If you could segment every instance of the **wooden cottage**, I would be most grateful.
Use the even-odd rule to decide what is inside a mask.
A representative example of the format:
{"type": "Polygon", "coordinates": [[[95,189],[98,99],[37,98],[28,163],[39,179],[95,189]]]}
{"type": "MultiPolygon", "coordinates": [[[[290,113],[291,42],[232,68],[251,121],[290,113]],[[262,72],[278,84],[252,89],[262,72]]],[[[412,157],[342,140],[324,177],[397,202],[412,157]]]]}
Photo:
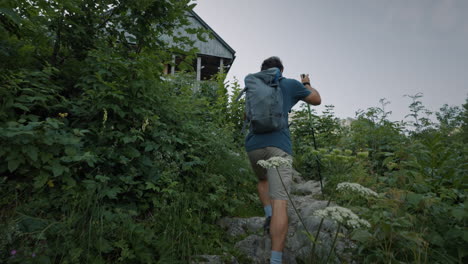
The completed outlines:
{"type": "MultiPolygon", "coordinates": [[[[183,30],[179,30],[180,34],[188,37],[195,42],[194,47],[198,48],[199,52],[193,66],[196,72],[196,80],[207,80],[220,71],[226,73],[228,72],[235,58],[235,51],[199,16],[193,11],[187,13],[190,24],[190,28],[202,28],[208,31],[212,36],[212,38],[208,37],[206,42],[200,41],[196,35],[189,34],[183,30]]],[[[167,74],[173,74],[176,72],[177,58],[175,55],[174,60],[172,64],[166,65],[165,72],[167,74]]],[[[171,43],[171,38],[166,37],[165,41],[171,43]]]]}

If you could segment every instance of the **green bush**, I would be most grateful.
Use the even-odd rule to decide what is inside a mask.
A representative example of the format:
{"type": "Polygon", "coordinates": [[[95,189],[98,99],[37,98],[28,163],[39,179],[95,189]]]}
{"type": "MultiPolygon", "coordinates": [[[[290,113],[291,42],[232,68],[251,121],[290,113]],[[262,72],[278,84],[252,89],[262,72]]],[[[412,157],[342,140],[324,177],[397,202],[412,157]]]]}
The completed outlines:
{"type": "MultiPolygon", "coordinates": [[[[138,1],[130,3],[115,1],[70,1],[56,3],[45,1],[21,1],[1,10],[2,69],[0,95],[0,173],[2,196],[0,202],[0,260],[9,263],[122,263],[187,262],[194,255],[229,250],[220,239],[219,229],[215,223],[222,216],[232,213],[241,205],[251,202],[254,185],[245,157],[237,143],[239,135],[234,126],[229,111],[225,111],[229,99],[223,82],[214,97],[194,92],[192,82],[185,77],[162,77],[162,66],[173,52],[184,52],[175,48],[171,49],[158,41],[158,36],[171,33],[175,27],[185,23],[185,11],[189,10],[188,1],[138,1]],[[118,27],[122,27],[135,38],[130,42],[118,27]],[[91,11],[86,5],[92,5],[97,8],[91,11]]],[[[189,39],[179,39],[180,45],[190,44],[189,39]]],[[[188,60],[193,54],[193,49],[185,53],[188,60]]]]}
{"type": "Polygon", "coordinates": [[[468,257],[466,246],[468,241],[467,222],[468,218],[467,181],[467,145],[464,141],[466,124],[466,103],[463,111],[457,107],[444,106],[436,114],[439,123],[432,123],[426,115],[430,115],[418,99],[422,95],[410,96],[413,100],[410,107],[412,122],[389,122],[385,106],[389,103],[381,99],[382,107],[374,107],[357,113],[357,117],[349,127],[344,127],[338,122],[327,122],[336,118],[327,113],[313,117],[321,125],[311,122],[304,122],[304,110],[298,114],[299,124],[293,131],[293,138],[299,138],[295,143],[296,156],[295,161],[302,170],[305,163],[317,172],[316,160],[320,161],[321,171],[326,183],[324,191],[327,198],[351,209],[370,222],[372,227],[368,230],[352,230],[351,237],[358,247],[348,249],[352,254],[354,260],[363,263],[465,263],[468,257]],[[379,197],[367,200],[359,199],[350,193],[337,191],[336,186],[341,182],[354,182],[359,183],[380,193],[379,197]],[[341,131],[332,133],[336,140],[320,141],[323,147],[316,150],[310,145],[310,140],[301,139],[304,129],[310,129],[310,123],[315,127],[317,139],[328,138],[321,134],[330,131],[341,131]]]}

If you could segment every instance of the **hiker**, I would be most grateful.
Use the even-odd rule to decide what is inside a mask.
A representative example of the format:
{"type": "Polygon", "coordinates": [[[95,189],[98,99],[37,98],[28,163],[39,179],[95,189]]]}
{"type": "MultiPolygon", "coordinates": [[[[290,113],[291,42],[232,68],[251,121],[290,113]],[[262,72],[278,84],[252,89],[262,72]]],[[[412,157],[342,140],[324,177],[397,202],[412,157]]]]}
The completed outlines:
{"type": "MultiPolygon", "coordinates": [[[[252,122],[247,136],[245,140],[245,147],[252,167],[259,181],[257,186],[259,198],[263,204],[266,218],[264,226],[266,233],[270,233],[272,244],[270,263],[282,263],[282,256],[288,228],[288,223],[287,206],[288,200],[286,192],[275,169],[265,169],[256,164],[260,160],[267,160],[272,157],[278,156],[286,158],[292,159],[292,146],[289,129],[287,124],[288,120],[288,114],[294,105],[300,100],[313,105],[319,105],[321,102],[321,97],[317,90],[311,87],[308,75],[301,75],[301,82],[294,79],[285,78],[281,76],[284,68],[280,59],[274,56],[267,59],[261,64],[261,72],[256,75],[263,74],[276,71],[270,68],[277,68],[277,74],[279,78],[275,79],[281,88],[282,98],[282,118],[285,125],[280,129],[275,131],[263,133],[255,133],[252,128],[252,122]]],[[[292,168],[280,168],[279,169],[282,178],[288,190],[292,179],[292,168]]],[[[246,81],[247,97],[249,87],[247,75],[246,81]]],[[[246,102],[253,108],[252,103],[246,102]]]]}

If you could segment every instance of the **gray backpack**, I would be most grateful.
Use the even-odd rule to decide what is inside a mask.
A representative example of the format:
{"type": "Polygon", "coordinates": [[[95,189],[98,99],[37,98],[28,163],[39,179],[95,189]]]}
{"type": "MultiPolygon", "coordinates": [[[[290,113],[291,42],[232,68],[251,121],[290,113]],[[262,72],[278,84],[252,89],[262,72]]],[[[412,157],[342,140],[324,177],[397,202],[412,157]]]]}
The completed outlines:
{"type": "Polygon", "coordinates": [[[282,78],[278,68],[271,68],[254,74],[250,74],[245,77],[245,84],[246,86],[237,99],[238,101],[243,93],[246,92],[246,119],[244,123],[244,127],[248,122],[250,125],[250,130],[255,134],[267,133],[280,130],[287,127],[287,119],[283,112],[283,97],[279,82],[282,78]]]}

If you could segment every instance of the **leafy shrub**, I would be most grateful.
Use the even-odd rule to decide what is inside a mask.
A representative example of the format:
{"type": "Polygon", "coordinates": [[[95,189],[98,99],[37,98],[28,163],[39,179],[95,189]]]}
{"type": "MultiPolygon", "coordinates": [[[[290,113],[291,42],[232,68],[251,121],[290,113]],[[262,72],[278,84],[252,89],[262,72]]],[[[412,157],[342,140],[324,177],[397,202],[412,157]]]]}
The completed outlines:
{"type": "MultiPolygon", "coordinates": [[[[185,23],[185,11],[189,10],[188,1],[151,1],[124,3],[117,1],[71,1],[52,2],[46,1],[20,1],[3,10],[0,25],[2,48],[11,52],[3,54],[0,95],[0,174],[2,195],[0,206],[1,260],[8,263],[121,263],[187,262],[194,254],[215,253],[221,243],[216,220],[250,201],[254,186],[245,156],[235,143],[238,137],[227,111],[227,91],[223,85],[215,97],[193,92],[193,83],[184,77],[162,77],[162,66],[178,48],[169,48],[157,38],[185,23]],[[131,42],[118,26],[134,36],[131,42]],[[11,58],[22,53],[18,61],[11,58]],[[66,33],[59,28],[68,26],[66,33]],[[85,5],[94,5],[93,11],[85,5]],[[26,52],[19,49],[29,47],[26,52]]],[[[189,39],[178,39],[181,45],[190,44],[189,39]]],[[[194,51],[189,49],[186,58],[190,58],[194,51]]]]}
{"type": "MultiPolygon", "coordinates": [[[[404,122],[390,122],[384,107],[389,103],[381,99],[382,107],[371,108],[366,111],[358,111],[356,120],[348,127],[335,128],[341,123],[322,122],[322,126],[327,124],[329,131],[341,131],[340,136],[325,148],[316,150],[306,141],[297,140],[295,149],[298,153],[295,161],[299,166],[318,159],[326,184],[324,190],[328,197],[341,205],[349,207],[372,224],[369,230],[353,230],[350,236],[358,246],[354,249],[350,248],[353,258],[360,263],[409,263],[465,263],[468,256],[466,245],[468,241],[467,224],[468,215],[467,204],[467,144],[463,142],[466,112],[456,107],[443,106],[437,114],[439,124],[432,123],[427,116],[431,114],[427,112],[419,100],[422,95],[414,95],[410,107],[412,122],[405,123],[414,129],[408,129],[404,122]],[[344,181],[360,183],[380,193],[379,197],[368,200],[360,199],[347,192],[336,192],[336,185],[344,181]]],[[[302,121],[302,127],[295,128],[293,137],[298,138],[302,136],[301,131],[308,124],[302,121]]],[[[325,117],[315,117],[317,123],[325,117]]],[[[317,138],[326,138],[318,132],[317,138]]],[[[302,112],[299,120],[304,120],[302,112]]],[[[326,120],[334,120],[333,115],[326,120]]],[[[328,129],[315,129],[320,132],[328,129]]]]}
{"type": "Polygon", "coordinates": [[[300,111],[295,111],[292,120],[290,127],[293,144],[293,150],[295,154],[294,166],[306,179],[319,179],[318,170],[317,156],[306,155],[311,150],[317,148],[321,148],[325,149],[329,148],[336,147],[344,132],[339,120],[339,119],[334,116],[333,107],[332,105],[326,106],[326,110],[323,111],[322,115],[317,115],[317,113],[308,106],[301,105],[300,111]]]}

